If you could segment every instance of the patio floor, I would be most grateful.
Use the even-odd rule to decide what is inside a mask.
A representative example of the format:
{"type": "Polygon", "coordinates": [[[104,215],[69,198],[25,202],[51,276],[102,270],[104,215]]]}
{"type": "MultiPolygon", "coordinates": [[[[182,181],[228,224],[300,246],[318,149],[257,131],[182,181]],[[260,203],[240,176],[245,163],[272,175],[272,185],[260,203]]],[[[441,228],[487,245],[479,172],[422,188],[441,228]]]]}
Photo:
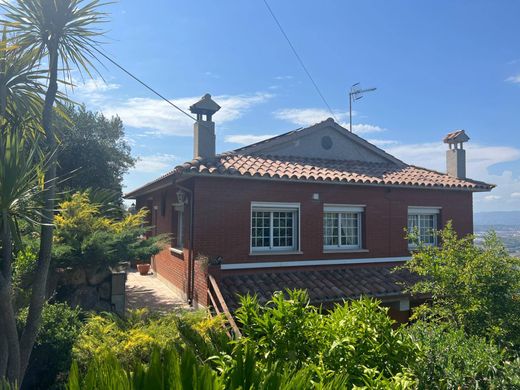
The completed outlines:
{"type": "Polygon", "coordinates": [[[190,309],[189,305],[178,295],[159,279],[151,273],[145,276],[140,275],[136,270],[132,270],[127,273],[126,290],[126,309],[133,309],[147,308],[151,311],[166,313],[183,309],[190,309]]]}

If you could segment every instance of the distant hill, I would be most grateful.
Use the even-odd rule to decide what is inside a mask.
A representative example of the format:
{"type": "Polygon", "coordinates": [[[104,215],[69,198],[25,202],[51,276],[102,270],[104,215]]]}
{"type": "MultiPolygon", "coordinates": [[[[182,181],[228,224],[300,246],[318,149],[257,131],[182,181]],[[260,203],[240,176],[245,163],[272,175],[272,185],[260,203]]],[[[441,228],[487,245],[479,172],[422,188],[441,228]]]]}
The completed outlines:
{"type": "Polygon", "coordinates": [[[488,226],[493,225],[499,225],[520,226],[520,211],[500,211],[496,212],[480,212],[474,213],[474,226],[484,225],[488,226]]]}

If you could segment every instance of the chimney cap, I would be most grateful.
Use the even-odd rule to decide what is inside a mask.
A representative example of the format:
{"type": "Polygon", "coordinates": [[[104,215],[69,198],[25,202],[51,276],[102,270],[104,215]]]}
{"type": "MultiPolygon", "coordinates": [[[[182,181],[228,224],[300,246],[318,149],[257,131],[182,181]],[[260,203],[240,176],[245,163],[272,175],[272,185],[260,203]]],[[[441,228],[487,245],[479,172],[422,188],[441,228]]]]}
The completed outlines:
{"type": "Polygon", "coordinates": [[[465,133],[465,130],[457,130],[455,131],[447,134],[443,140],[444,143],[451,144],[462,143],[466,142],[470,140],[469,136],[465,133]]]}
{"type": "Polygon", "coordinates": [[[216,102],[212,100],[211,95],[208,93],[203,96],[199,101],[189,107],[190,111],[195,114],[202,115],[207,115],[211,117],[216,112],[221,108],[216,102]]]}

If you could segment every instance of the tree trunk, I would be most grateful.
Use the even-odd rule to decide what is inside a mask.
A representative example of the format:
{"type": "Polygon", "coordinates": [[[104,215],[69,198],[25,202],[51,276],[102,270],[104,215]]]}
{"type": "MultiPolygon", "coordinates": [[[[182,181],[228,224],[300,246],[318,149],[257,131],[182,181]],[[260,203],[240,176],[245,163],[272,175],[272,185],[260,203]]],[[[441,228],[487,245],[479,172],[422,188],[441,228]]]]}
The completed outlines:
{"type": "Polygon", "coordinates": [[[23,331],[20,342],[20,358],[21,358],[19,383],[21,383],[25,374],[41,320],[41,315],[45,299],[45,293],[51,257],[56,190],[56,138],[53,126],[53,107],[58,89],[57,85],[58,67],[58,43],[55,38],[47,44],[49,55],[49,82],[45,97],[42,119],[43,128],[46,136],[47,153],[51,153],[48,169],[45,174],[44,201],[44,208],[42,214],[42,221],[39,256],[35,280],[33,284],[26,326],[23,331]]]}
{"type": "MultiPolygon", "coordinates": [[[[6,210],[3,210],[1,214],[2,221],[1,225],[2,229],[1,235],[2,247],[2,268],[0,274],[0,308],[1,318],[0,322],[4,335],[4,341],[0,342],[7,350],[7,363],[4,372],[0,372],[0,376],[5,376],[10,383],[14,383],[19,380],[20,368],[20,351],[16,323],[16,319],[12,303],[11,290],[11,286],[12,240],[8,215],[6,210]]],[[[0,354],[4,355],[5,351],[1,350],[0,354]]],[[[0,360],[4,360],[1,356],[0,360]]]]}

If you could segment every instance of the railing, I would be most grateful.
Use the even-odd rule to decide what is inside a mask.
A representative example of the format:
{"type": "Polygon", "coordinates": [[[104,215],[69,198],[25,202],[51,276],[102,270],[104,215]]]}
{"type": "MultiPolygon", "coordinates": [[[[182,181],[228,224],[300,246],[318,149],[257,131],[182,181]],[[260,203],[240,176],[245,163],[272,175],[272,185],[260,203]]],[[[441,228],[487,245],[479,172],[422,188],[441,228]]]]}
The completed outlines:
{"type": "Polygon", "coordinates": [[[208,295],[210,299],[211,305],[216,315],[224,314],[231,329],[226,329],[227,334],[231,338],[236,338],[241,337],[241,333],[232,315],[229,310],[216,281],[212,275],[208,275],[208,295]]]}

